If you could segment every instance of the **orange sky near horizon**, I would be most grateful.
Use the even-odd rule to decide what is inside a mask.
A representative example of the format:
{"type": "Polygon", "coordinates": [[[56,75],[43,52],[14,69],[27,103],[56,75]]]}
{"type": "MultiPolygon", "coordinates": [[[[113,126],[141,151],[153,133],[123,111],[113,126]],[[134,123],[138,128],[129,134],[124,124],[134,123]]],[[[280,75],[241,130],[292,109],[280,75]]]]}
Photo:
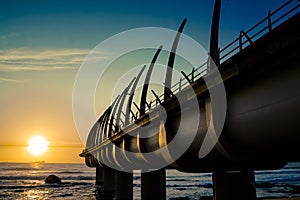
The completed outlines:
{"type": "MultiPolygon", "coordinates": [[[[0,85],[0,99],[1,107],[0,120],[1,124],[0,129],[0,162],[26,162],[43,161],[51,163],[83,163],[85,160],[77,155],[83,150],[85,142],[80,141],[73,119],[72,108],[72,96],[73,84],[75,77],[77,71],[72,69],[59,69],[57,70],[24,70],[12,72],[18,81],[12,82],[2,81],[0,85]],[[48,151],[42,155],[38,156],[32,156],[27,150],[28,143],[31,137],[38,135],[45,137],[49,144],[48,151]]],[[[55,57],[63,56],[64,51],[51,51],[54,53],[53,60],[55,60],[55,57]]],[[[79,64],[88,51],[85,51],[79,56],[75,56],[79,64]]],[[[34,57],[39,53],[26,51],[34,57]]],[[[10,57],[17,57],[18,55],[10,53],[10,57]]],[[[76,50],[72,50],[71,55],[76,54],[76,50]]]]}
{"type": "Polygon", "coordinates": [[[0,149],[0,158],[1,162],[33,162],[44,161],[47,163],[84,163],[84,158],[79,157],[79,155],[84,147],[83,145],[81,146],[77,145],[79,146],[59,147],[53,147],[49,146],[47,152],[43,154],[38,156],[34,156],[29,153],[27,149],[27,146],[1,146],[0,149]]]}

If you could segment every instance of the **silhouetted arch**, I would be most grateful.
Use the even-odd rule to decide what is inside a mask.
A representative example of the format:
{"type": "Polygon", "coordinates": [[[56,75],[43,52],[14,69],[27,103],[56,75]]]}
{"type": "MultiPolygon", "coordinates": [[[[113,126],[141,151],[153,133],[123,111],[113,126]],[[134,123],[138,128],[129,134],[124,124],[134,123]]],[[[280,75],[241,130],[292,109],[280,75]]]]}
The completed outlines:
{"type": "Polygon", "coordinates": [[[158,57],[158,56],[162,49],[162,44],[156,52],[151,62],[148,70],[146,76],[143,87],[142,92],[140,103],[140,115],[141,117],[144,113],[145,115],[146,100],[150,78],[153,70],[154,65],[158,57]]]}
{"type": "Polygon", "coordinates": [[[129,124],[130,120],[130,112],[132,103],[135,90],[136,90],[137,84],[138,83],[141,76],[146,67],[146,65],[144,65],[137,76],[133,85],[129,94],[130,95],[129,99],[127,103],[125,117],[125,124],[129,124]]]}
{"type": "Polygon", "coordinates": [[[117,131],[119,130],[119,123],[121,119],[122,107],[123,109],[124,102],[126,98],[126,97],[128,94],[128,92],[131,86],[134,82],[136,78],[137,77],[134,77],[126,88],[124,89],[123,94],[119,103],[117,113],[116,119],[117,131]]]}
{"type": "Polygon", "coordinates": [[[186,19],[185,17],[181,24],[178,30],[173,43],[171,51],[169,55],[169,57],[167,67],[165,80],[164,95],[164,100],[168,99],[171,94],[170,87],[171,89],[172,76],[174,64],[175,59],[176,51],[178,45],[179,39],[183,30],[184,27],[187,21],[187,17],[186,19]]]}
{"type": "Polygon", "coordinates": [[[112,112],[109,122],[109,129],[107,135],[109,137],[111,137],[113,130],[113,120],[118,106],[121,98],[124,94],[124,90],[121,95],[117,97],[119,98],[116,99],[116,102],[114,106],[111,108],[113,109],[112,112]]]}
{"type": "Polygon", "coordinates": [[[216,0],[215,2],[213,16],[211,28],[210,45],[210,55],[213,60],[218,67],[220,65],[219,46],[219,29],[221,6],[221,0],[216,0]]]}

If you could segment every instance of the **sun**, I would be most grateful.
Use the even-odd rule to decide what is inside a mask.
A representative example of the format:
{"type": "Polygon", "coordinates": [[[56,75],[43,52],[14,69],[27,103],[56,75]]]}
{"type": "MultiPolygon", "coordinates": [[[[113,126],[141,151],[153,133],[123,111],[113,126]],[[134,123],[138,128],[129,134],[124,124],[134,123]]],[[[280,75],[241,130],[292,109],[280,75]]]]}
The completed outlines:
{"type": "Polygon", "coordinates": [[[27,149],[31,155],[36,156],[38,156],[44,154],[48,149],[48,142],[44,137],[40,136],[34,136],[30,138],[27,149]]]}

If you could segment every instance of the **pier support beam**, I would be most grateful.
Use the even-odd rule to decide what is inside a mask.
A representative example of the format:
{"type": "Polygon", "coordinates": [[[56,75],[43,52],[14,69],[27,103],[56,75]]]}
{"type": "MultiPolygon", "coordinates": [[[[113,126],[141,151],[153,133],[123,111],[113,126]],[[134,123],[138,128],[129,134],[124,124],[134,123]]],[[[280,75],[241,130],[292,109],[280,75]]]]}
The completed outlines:
{"type": "Polygon", "coordinates": [[[133,198],[133,174],[131,173],[116,171],[115,178],[116,183],[115,194],[115,200],[132,200],[133,198]]]}
{"type": "Polygon", "coordinates": [[[103,184],[103,168],[101,167],[96,167],[96,185],[98,185],[102,186],[103,184]]]}
{"type": "Polygon", "coordinates": [[[256,200],[256,192],[255,181],[254,172],[252,171],[234,171],[232,172],[214,172],[213,175],[213,188],[214,200],[242,200],[240,199],[247,200],[256,200]]]}
{"type": "Polygon", "coordinates": [[[159,200],[165,200],[166,198],[166,173],[165,169],[160,169],[160,170],[144,173],[141,174],[141,199],[144,200],[154,200],[152,199],[159,200]]]}
{"type": "Polygon", "coordinates": [[[115,176],[116,170],[115,170],[111,168],[106,167],[104,168],[103,169],[103,194],[105,199],[112,199],[114,197],[115,193],[115,176]]]}

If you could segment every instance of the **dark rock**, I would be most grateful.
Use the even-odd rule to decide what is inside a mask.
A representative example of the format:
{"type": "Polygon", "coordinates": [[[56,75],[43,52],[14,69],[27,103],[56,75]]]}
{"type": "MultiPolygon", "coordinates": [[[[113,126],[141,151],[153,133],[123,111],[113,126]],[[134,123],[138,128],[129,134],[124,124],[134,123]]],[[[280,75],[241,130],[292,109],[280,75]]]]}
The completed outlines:
{"type": "Polygon", "coordinates": [[[211,196],[204,196],[200,197],[200,200],[213,200],[213,197],[211,196]]]}
{"type": "Polygon", "coordinates": [[[73,196],[73,194],[63,194],[59,197],[64,197],[73,196]]]}
{"type": "Polygon", "coordinates": [[[270,188],[274,187],[274,184],[266,182],[261,182],[263,183],[258,183],[256,184],[256,188],[270,188]]]}
{"type": "Polygon", "coordinates": [[[213,186],[213,185],[209,183],[210,184],[205,184],[201,187],[208,188],[212,188],[213,186]]]}
{"type": "Polygon", "coordinates": [[[20,192],[24,192],[24,190],[20,189],[18,190],[14,190],[15,193],[20,192]]]}
{"type": "Polygon", "coordinates": [[[292,193],[296,194],[300,193],[300,186],[296,185],[293,185],[292,188],[292,193]]]}
{"type": "Polygon", "coordinates": [[[50,175],[45,179],[45,183],[50,183],[48,184],[57,183],[61,183],[61,179],[55,175],[50,175]]]}

